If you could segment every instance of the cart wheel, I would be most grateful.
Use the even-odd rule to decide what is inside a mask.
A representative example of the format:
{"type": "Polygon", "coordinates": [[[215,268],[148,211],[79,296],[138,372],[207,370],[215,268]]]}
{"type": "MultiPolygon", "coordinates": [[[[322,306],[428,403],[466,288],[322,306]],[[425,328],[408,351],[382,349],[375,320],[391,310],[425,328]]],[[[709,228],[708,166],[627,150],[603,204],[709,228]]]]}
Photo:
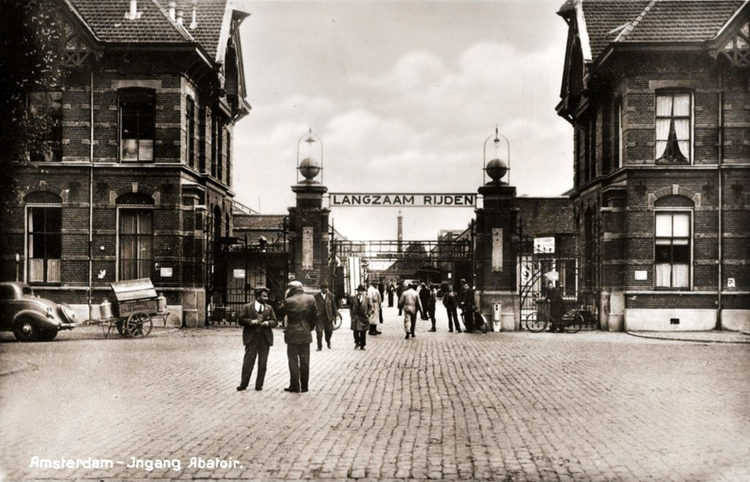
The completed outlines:
{"type": "Polygon", "coordinates": [[[580,313],[576,313],[573,317],[564,328],[566,332],[571,333],[576,333],[581,330],[584,321],[583,317],[580,313]]]}
{"type": "Polygon", "coordinates": [[[131,337],[138,338],[147,336],[151,331],[153,323],[151,318],[148,314],[141,312],[137,312],[130,315],[125,324],[125,332],[131,337]]]}
{"type": "Polygon", "coordinates": [[[547,319],[545,315],[538,312],[533,312],[526,317],[526,328],[530,331],[536,333],[544,331],[547,327],[547,319]]]}
{"type": "Polygon", "coordinates": [[[336,330],[340,328],[342,324],[342,317],[339,312],[337,314],[333,322],[333,330],[336,330]]]}

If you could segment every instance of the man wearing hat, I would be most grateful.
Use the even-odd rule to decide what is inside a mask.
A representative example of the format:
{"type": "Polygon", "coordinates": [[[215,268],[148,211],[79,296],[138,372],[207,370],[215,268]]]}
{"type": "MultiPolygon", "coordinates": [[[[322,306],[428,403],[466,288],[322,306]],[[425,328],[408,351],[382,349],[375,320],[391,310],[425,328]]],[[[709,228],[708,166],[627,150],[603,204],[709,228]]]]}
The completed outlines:
{"type": "Polygon", "coordinates": [[[325,334],[325,340],[328,348],[331,349],[331,338],[333,330],[333,325],[337,316],[339,316],[337,304],[333,295],[328,289],[328,282],[322,281],[320,285],[321,291],[314,296],[318,313],[318,317],[316,327],[317,350],[322,351],[322,344],[323,334],[325,334]]]}
{"type": "Polygon", "coordinates": [[[293,281],[288,284],[288,292],[285,304],[287,320],[287,325],[284,336],[287,347],[288,364],[290,373],[290,385],[283,390],[290,392],[308,392],[310,345],[313,341],[311,332],[315,329],[318,317],[316,303],[313,296],[304,293],[302,282],[293,281]]]}
{"type": "Polygon", "coordinates": [[[370,316],[373,310],[364,285],[360,284],[357,289],[357,293],[351,297],[350,308],[351,328],[354,333],[355,349],[359,348],[364,351],[366,344],[366,336],[370,321],[370,316]]]}
{"type": "Polygon", "coordinates": [[[278,323],[273,309],[268,304],[268,290],[262,287],[255,290],[255,302],[243,305],[238,323],[243,327],[243,342],[245,346],[245,352],[240,385],[236,388],[238,392],[246,389],[249,383],[255,363],[256,357],[258,358],[258,371],[256,379],[255,390],[262,390],[266,372],[268,355],[273,342],[273,335],[272,328],[276,327],[278,323]]]}

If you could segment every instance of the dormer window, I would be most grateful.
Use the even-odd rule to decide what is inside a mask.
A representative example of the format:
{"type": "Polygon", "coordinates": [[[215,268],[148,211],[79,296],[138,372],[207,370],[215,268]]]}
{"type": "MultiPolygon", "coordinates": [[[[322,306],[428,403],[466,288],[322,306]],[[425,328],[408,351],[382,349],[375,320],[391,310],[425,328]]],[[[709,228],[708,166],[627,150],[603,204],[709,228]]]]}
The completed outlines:
{"type": "Polygon", "coordinates": [[[667,92],[657,94],[656,101],[656,151],[655,155],[656,163],[667,164],[686,164],[691,162],[692,121],[692,94],[687,92],[667,92]]]}

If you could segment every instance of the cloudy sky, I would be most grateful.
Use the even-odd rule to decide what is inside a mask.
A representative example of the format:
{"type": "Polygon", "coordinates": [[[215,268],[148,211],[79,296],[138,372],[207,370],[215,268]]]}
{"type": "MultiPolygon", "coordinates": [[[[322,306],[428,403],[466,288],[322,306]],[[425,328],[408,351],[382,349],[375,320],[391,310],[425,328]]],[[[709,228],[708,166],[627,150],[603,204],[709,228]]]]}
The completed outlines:
{"type": "MultiPolygon", "coordinates": [[[[564,20],[555,14],[563,0],[429,1],[347,1],[332,2],[310,1],[241,1],[241,8],[252,14],[242,25],[243,56],[251,114],[236,125],[234,159],[237,200],[265,214],[285,213],[295,202],[290,186],[296,182],[297,143],[310,127],[323,141],[324,183],[331,192],[475,192],[482,182],[483,146],[496,127],[510,142],[511,182],[522,196],[557,196],[572,187],[572,128],[554,113],[558,104],[567,30],[564,20]]],[[[396,239],[396,211],[389,208],[335,208],[331,211],[337,230],[352,239],[396,239]]],[[[412,208],[403,210],[405,239],[434,239],[440,229],[464,229],[474,214],[471,208],[438,209],[412,208]]],[[[492,141],[487,144],[486,160],[496,156],[492,141]]],[[[507,146],[502,143],[498,155],[507,158],[507,146]]]]}

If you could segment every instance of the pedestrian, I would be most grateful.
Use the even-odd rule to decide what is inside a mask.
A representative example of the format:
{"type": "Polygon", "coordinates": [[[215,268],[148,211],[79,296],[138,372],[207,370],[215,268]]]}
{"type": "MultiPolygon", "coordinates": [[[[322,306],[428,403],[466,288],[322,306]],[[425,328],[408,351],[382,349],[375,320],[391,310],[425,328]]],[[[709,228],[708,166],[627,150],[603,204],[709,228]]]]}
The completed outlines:
{"type": "Polygon", "coordinates": [[[270,349],[273,344],[273,330],[278,324],[274,310],[268,303],[268,290],[262,286],[255,290],[255,301],[242,306],[238,323],[243,327],[243,343],[245,348],[240,385],[237,387],[237,391],[244,391],[249,384],[257,356],[258,362],[258,369],[255,386],[256,391],[262,390],[267,367],[267,361],[270,349]]]}
{"type": "Polygon", "coordinates": [[[287,345],[287,353],[290,376],[290,385],[283,390],[290,392],[307,392],[309,385],[309,373],[310,345],[313,341],[311,333],[317,324],[318,314],[314,297],[304,293],[302,284],[298,281],[293,281],[288,284],[289,289],[285,305],[287,316],[287,326],[284,337],[287,345]]]}
{"type": "Polygon", "coordinates": [[[360,284],[357,288],[357,293],[351,297],[350,304],[350,317],[351,328],[354,334],[355,349],[359,348],[364,351],[366,344],[366,336],[370,321],[371,306],[367,295],[365,286],[360,284]]]}
{"type": "Polygon", "coordinates": [[[388,285],[387,291],[388,295],[388,307],[393,307],[394,299],[394,292],[396,289],[394,285],[393,281],[390,281],[388,285]]]}
{"type": "Polygon", "coordinates": [[[427,310],[432,324],[431,332],[436,332],[436,307],[438,295],[437,294],[437,290],[434,284],[431,287],[427,310]]]}
{"type": "MultiPolygon", "coordinates": [[[[401,281],[399,281],[398,286],[396,290],[397,298],[397,300],[400,300],[401,296],[406,289],[407,289],[405,286],[405,282],[401,281]]],[[[402,309],[399,303],[398,309],[399,307],[399,311],[398,315],[401,316],[402,314],[402,309]]]]}
{"type": "Polygon", "coordinates": [[[421,317],[424,321],[428,319],[428,314],[426,310],[428,308],[430,295],[430,290],[426,287],[425,283],[421,283],[419,291],[419,296],[421,303],[422,308],[421,313],[421,317]]]}
{"type": "Polygon", "coordinates": [[[447,291],[443,298],[443,304],[447,312],[449,328],[449,332],[454,332],[454,324],[457,333],[461,333],[461,329],[458,320],[457,309],[458,303],[456,294],[453,290],[453,288],[450,284],[446,287],[447,291]]]}
{"type": "Polygon", "coordinates": [[[399,310],[403,310],[404,316],[404,327],[406,334],[405,339],[409,339],[410,334],[413,339],[415,337],[416,317],[418,313],[423,311],[420,299],[416,291],[416,284],[410,284],[407,290],[402,293],[398,301],[399,310]]]}
{"type": "Polygon", "coordinates": [[[561,294],[561,290],[555,288],[554,283],[550,281],[546,296],[546,300],[550,305],[550,315],[552,322],[550,329],[550,332],[555,332],[564,333],[564,324],[562,323],[562,319],[565,314],[565,305],[561,294]]]}
{"type": "Polygon", "coordinates": [[[459,306],[461,309],[466,332],[470,332],[474,330],[473,316],[474,300],[474,291],[468,284],[465,279],[461,279],[462,287],[459,296],[459,306]]]}
{"type": "Polygon", "coordinates": [[[317,351],[322,351],[322,347],[323,335],[325,335],[325,340],[328,348],[331,349],[331,338],[333,330],[333,325],[337,316],[339,316],[337,303],[333,295],[328,289],[328,282],[322,281],[320,285],[321,291],[314,296],[316,303],[316,307],[318,315],[316,326],[317,351]]]}
{"type": "Polygon", "coordinates": [[[367,297],[370,305],[369,328],[369,334],[374,336],[383,333],[377,330],[377,324],[382,320],[380,315],[381,311],[382,299],[378,290],[374,283],[371,283],[367,289],[367,297]]]}
{"type": "Polygon", "coordinates": [[[386,298],[384,297],[385,291],[385,285],[381,278],[377,286],[377,288],[380,295],[381,301],[381,302],[386,298]]]}

